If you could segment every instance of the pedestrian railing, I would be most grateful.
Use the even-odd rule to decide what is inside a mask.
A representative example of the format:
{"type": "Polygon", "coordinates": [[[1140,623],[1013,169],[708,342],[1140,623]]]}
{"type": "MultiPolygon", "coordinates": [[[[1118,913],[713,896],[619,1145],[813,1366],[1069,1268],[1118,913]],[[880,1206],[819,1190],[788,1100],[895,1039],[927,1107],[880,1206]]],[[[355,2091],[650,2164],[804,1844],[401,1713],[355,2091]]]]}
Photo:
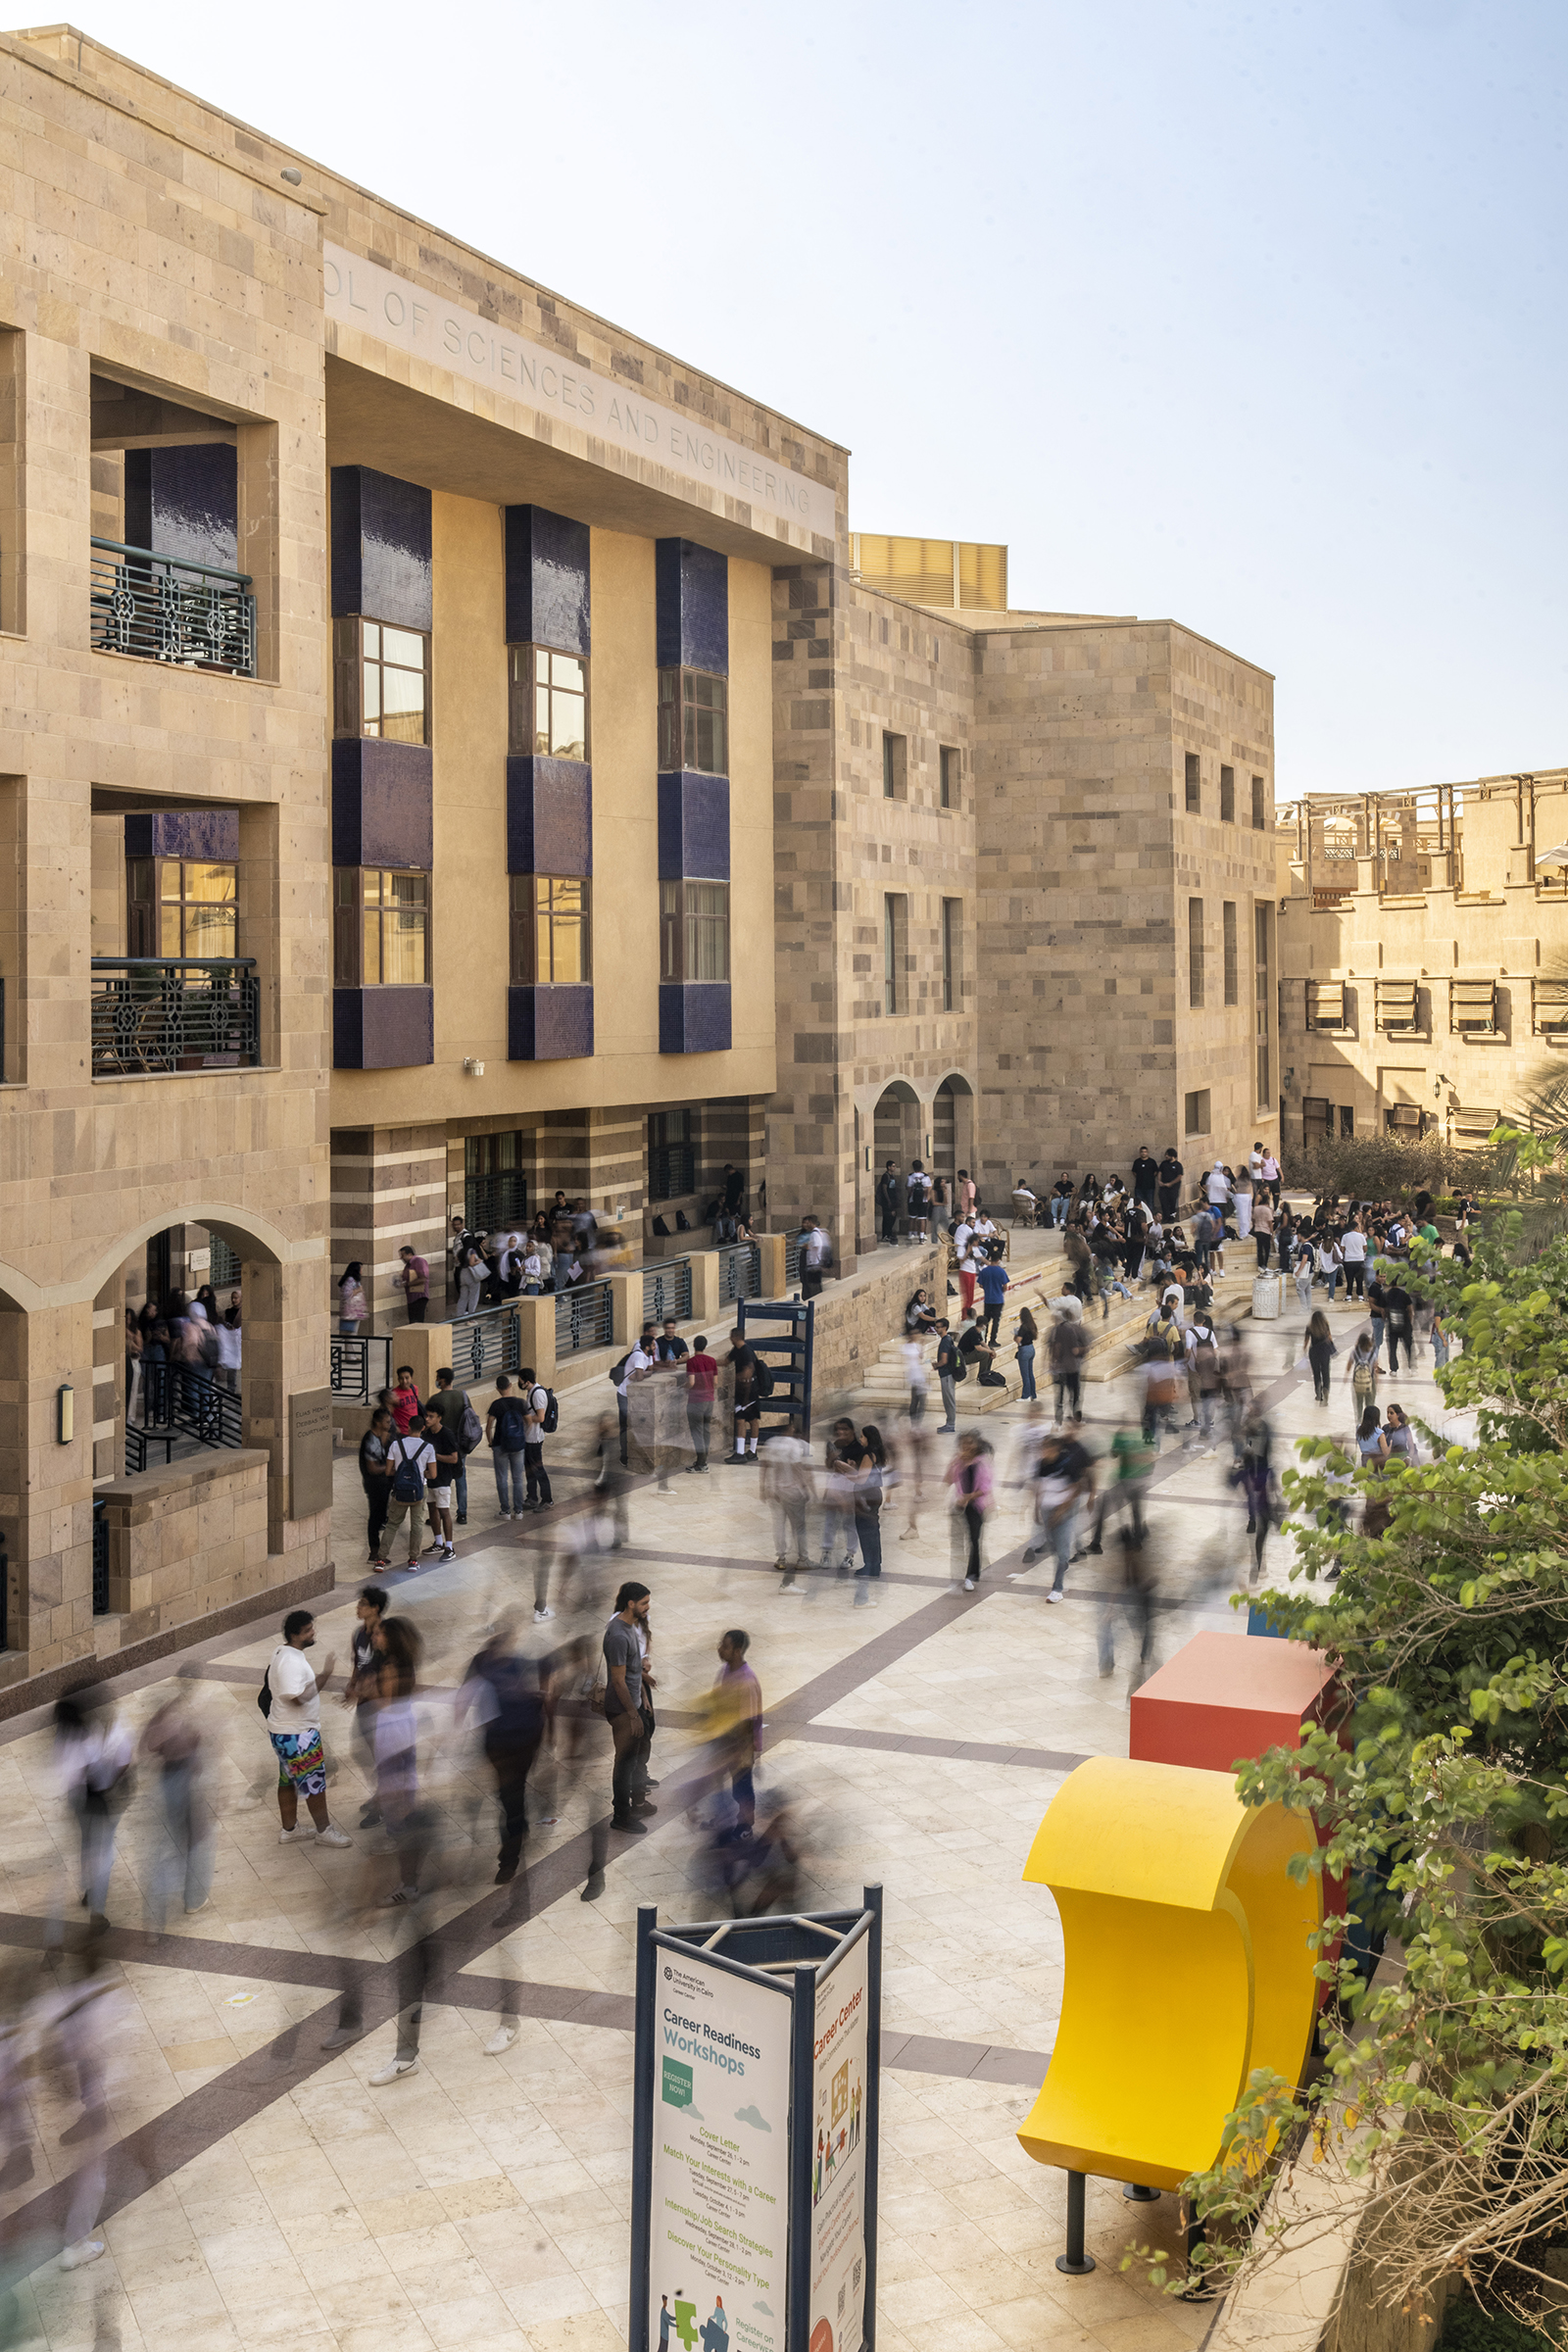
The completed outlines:
{"type": "Polygon", "coordinates": [[[742,1298],[759,1296],[760,1291],[760,1249],[755,1242],[726,1246],[719,1250],[721,1300],[727,1304],[742,1298]]]}
{"type": "Polygon", "coordinates": [[[608,1281],[581,1285],[556,1295],[556,1353],[558,1361],[565,1355],[612,1345],[613,1336],[612,1293],[608,1281]]]}
{"type": "Polygon", "coordinates": [[[797,1233],[785,1236],[785,1270],[786,1288],[796,1284],[800,1281],[801,1265],[801,1238],[797,1233]]]}
{"type": "Polygon", "coordinates": [[[212,668],[252,676],[256,667],[255,603],[250,576],[94,537],[90,546],[90,642],[94,650],[110,651],[190,667],[212,668]]]}
{"type": "Polygon", "coordinates": [[[370,1405],[383,1388],[391,1387],[391,1337],[387,1335],[337,1335],[332,1336],[329,1343],[329,1383],[332,1394],[348,1402],[370,1405]]]}
{"type": "Polygon", "coordinates": [[[143,1363],[143,1422],[125,1424],[125,1458],[127,1475],[145,1470],[150,1446],[162,1444],[166,1462],[171,1459],[173,1441],[184,1436],[207,1447],[241,1447],[244,1444],[244,1417],[240,1394],[193,1367],[164,1362],[143,1363]]]}
{"type": "Polygon", "coordinates": [[[92,1077],[103,1078],[255,1065],[260,1058],[260,987],[254,958],[92,958],[90,962],[90,1029],[92,1077]]]}
{"type": "Polygon", "coordinates": [[[175,1432],[170,1429],[148,1429],[137,1423],[127,1423],[125,1430],[124,1459],[126,1475],[136,1475],[146,1470],[151,1449],[160,1445],[163,1448],[163,1458],[166,1465],[172,1461],[175,1432]]]}
{"type": "Polygon", "coordinates": [[[692,1287],[692,1270],[690,1258],[682,1257],[668,1259],[644,1269],[643,1313],[645,1319],[660,1322],[671,1315],[684,1320],[691,1314],[692,1287]]]}
{"type": "Polygon", "coordinates": [[[481,1310],[470,1316],[454,1318],[452,1323],[454,1371],[461,1361],[469,1378],[477,1382],[487,1374],[518,1371],[521,1362],[520,1318],[514,1303],[481,1310]]]}

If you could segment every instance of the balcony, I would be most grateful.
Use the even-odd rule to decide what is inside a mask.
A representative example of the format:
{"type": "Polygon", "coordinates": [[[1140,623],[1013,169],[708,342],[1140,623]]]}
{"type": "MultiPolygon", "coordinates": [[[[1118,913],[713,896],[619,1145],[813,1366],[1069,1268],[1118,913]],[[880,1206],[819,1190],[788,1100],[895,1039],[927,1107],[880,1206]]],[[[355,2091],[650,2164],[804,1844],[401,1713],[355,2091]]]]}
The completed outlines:
{"type": "Polygon", "coordinates": [[[92,1076],[98,1080],[255,1065],[260,1057],[260,986],[254,958],[93,958],[90,965],[92,1076]]]}
{"type": "Polygon", "coordinates": [[[250,575],[215,568],[98,538],[91,539],[90,641],[94,650],[119,653],[176,665],[247,676],[256,675],[256,616],[250,575]]]}

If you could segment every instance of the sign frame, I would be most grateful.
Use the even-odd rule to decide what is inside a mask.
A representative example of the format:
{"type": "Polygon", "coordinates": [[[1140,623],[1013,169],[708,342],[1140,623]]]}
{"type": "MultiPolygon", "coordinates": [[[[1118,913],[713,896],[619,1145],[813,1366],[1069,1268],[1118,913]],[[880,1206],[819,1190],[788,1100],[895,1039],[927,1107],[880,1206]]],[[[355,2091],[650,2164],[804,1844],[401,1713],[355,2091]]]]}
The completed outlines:
{"type": "Polygon", "coordinates": [[[695,1959],[790,2001],[789,2110],[787,2164],[789,2193],[785,2252],[785,2352],[808,2352],[812,2241],[811,2179],[814,2059],[818,2011],[839,1965],[864,1941],[868,1943],[865,2081],[863,2098],[863,2294],[859,2352],[874,2352],[876,2332],[876,2256],[883,1890],[870,1885],[858,1909],[709,1921],[659,1928],[657,1906],[640,1906],[637,1917],[633,2142],[628,2352],[651,2352],[654,2141],[658,2062],[658,1974],[661,1952],[695,1959]]]}

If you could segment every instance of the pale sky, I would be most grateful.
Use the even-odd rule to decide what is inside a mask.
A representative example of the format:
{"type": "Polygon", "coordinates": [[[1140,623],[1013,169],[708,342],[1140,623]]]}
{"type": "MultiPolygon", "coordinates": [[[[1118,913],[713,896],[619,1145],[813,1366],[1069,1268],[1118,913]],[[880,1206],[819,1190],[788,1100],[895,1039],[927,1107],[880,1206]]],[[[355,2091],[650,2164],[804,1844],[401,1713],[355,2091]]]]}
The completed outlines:
{"type": "Polygon", "coordinates": [[[1367,790],[1568,763],[1568,649],[1564,645],[1564,134],[1568,9],[1514,0],[1325,0],[1247,7],[1210,0],[772,9],[738,0],[352,8],[274,0],[258,16],[124,0],[81,29],[586,306],[852,448],[852,528],[1006,541],[1014,605],[1173,616],[1275,671],[1279,792],[1367,790]]]}

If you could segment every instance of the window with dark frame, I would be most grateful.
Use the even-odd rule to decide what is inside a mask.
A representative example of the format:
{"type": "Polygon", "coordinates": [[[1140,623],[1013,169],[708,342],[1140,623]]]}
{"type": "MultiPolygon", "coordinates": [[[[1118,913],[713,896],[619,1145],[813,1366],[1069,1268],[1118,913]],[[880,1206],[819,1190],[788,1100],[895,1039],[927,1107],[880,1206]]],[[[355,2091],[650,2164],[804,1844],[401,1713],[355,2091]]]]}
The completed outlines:
{"type": "Polygon", "coordinates": [[[956,899],[944,899],[942,903],[942,969],[943,1008],[948,1011],[956,1010],[958,1002],[962,929],[962,901],[956,899]]]}
{"type": "Polygon", "coordinates": [[[1349,1105],[1340,1105],[1339,1110],[1339,1127],[1341,1140],[1354,1140],[1354,1108],[1349,1105]]]}
{"type": "Polygon", "coordinates": [[[1266,830],[1265,778],[1260,775],[1253,775],[1250,780],[1251,788],[1251,823],[1253,830],[1266,830]]]}
{"type": "Polygon", "coordinates": [[[884,730],[882,735],[883,798],[893,800],[906,799],[907,775],[907,738],[884,730]]]}
{"type": "Polygon", "coordinates": [[[1201,812],[1200,755],[1188,751],[1185,755],[1185,808],[1188,812],[1201,812]]]}
{"type": "Polygon", "coordinates": [[[511,876],[511,963],[513,984],[548,986],[591,982],[590,882],[582,877],[511,876]]]}
{"type": "Polygon", "coordinates": [[[1205,993],[1203,901],[1193,897],[1189,902],[1189,1008],[1200,1009],[1203,1007],[1205,993]]]}
{"type": "Polygon", "coordinates": [[[237,951],[237,865],[205,860],[136,858],[127,861],[127,954],[133,957],[232,958],[237,951]]]}
{"type": "Polygon", "coordinates": [[[584,659],[542,646],[509,646],[509,751],[515,756],[549,757],[583,762],[590,760],[588,703],[589,664],[584,659]]]}
{"type": "Polygon", "coordinates": [[[730,976],[729,888],[728,882],[685,879],[661,881],[661,980],[666,982],[727,981],[730,976]]]}
{"type": "Polygon", "coordinates": [[[1234,822],[1236,814],[1235,800],[1235,772],[1232,766],[1222,764],[1220,768],[1220,819],[1224,822],[1234,822]]]}
{"type": "Polygon", "coordinates": [[[335,868],[333,879],[333,926],[334,985],[348,987],[427,985],[429,973],[429,874],[379,869],[335,868]]]}
{"type": "Polygon", "coordinates": [[[1260,1107],[1269,1105],[1271,1073],[1270,1028],[1271,973],[1270,931],[1273,909],[1271,906],[1259,903],[1254,905],[1254,1018],[1256,1073],[1256,1102],[1260,1107]]]}
{"type": "Polygon", "coordinates": [[[939,751],[939,805],[945,808],[957,808],[960,802],[961,765],[959,749],[943,744],[939,751]]]}
{"type": "Polygon", "coordinates": [[[885,894],[884,899],[884,992],[883,1009],[889,1016],[906,1010],[906,898],[902,894],[885,894]]]}
{"type": "Polygon", "coordinates": [[[527,1131],[512,1130],[467,1136],[465,1140],[465,1218],[471,1231],[485,1233],[520,1226],[527,1217],[529,1137],[527,1131]]]}
{"type": "Polygon", "coordinates": [[[430,634],[399,628],[360,616],[334,618],[334,728],[336,735],[364,736],[422,746],[430,741],[430,634]]]}
{"type": "Polygon", "coordinates": [[[1226,1006],[1235,1005],[1239,1003],[1239,965],[1237,908],[1235,904],[1226,902],[1222,906],[1223,995],[1226,1006]]]}
{"type": "Polygon", "coordinates": [[[723,677],[694,669],[670,667],[659,671],[659,770],[664,774],[681,770],[728,776],[727,710],[727,681],[723,677]]]}
{"type": "Polygon", "coordinates": [[[696,1162],[693,1115],[689,1109],[650,1114],[648,1124],[649,1201],[659,1202],[684,1197],[696,1190],[696,1162]]]}

